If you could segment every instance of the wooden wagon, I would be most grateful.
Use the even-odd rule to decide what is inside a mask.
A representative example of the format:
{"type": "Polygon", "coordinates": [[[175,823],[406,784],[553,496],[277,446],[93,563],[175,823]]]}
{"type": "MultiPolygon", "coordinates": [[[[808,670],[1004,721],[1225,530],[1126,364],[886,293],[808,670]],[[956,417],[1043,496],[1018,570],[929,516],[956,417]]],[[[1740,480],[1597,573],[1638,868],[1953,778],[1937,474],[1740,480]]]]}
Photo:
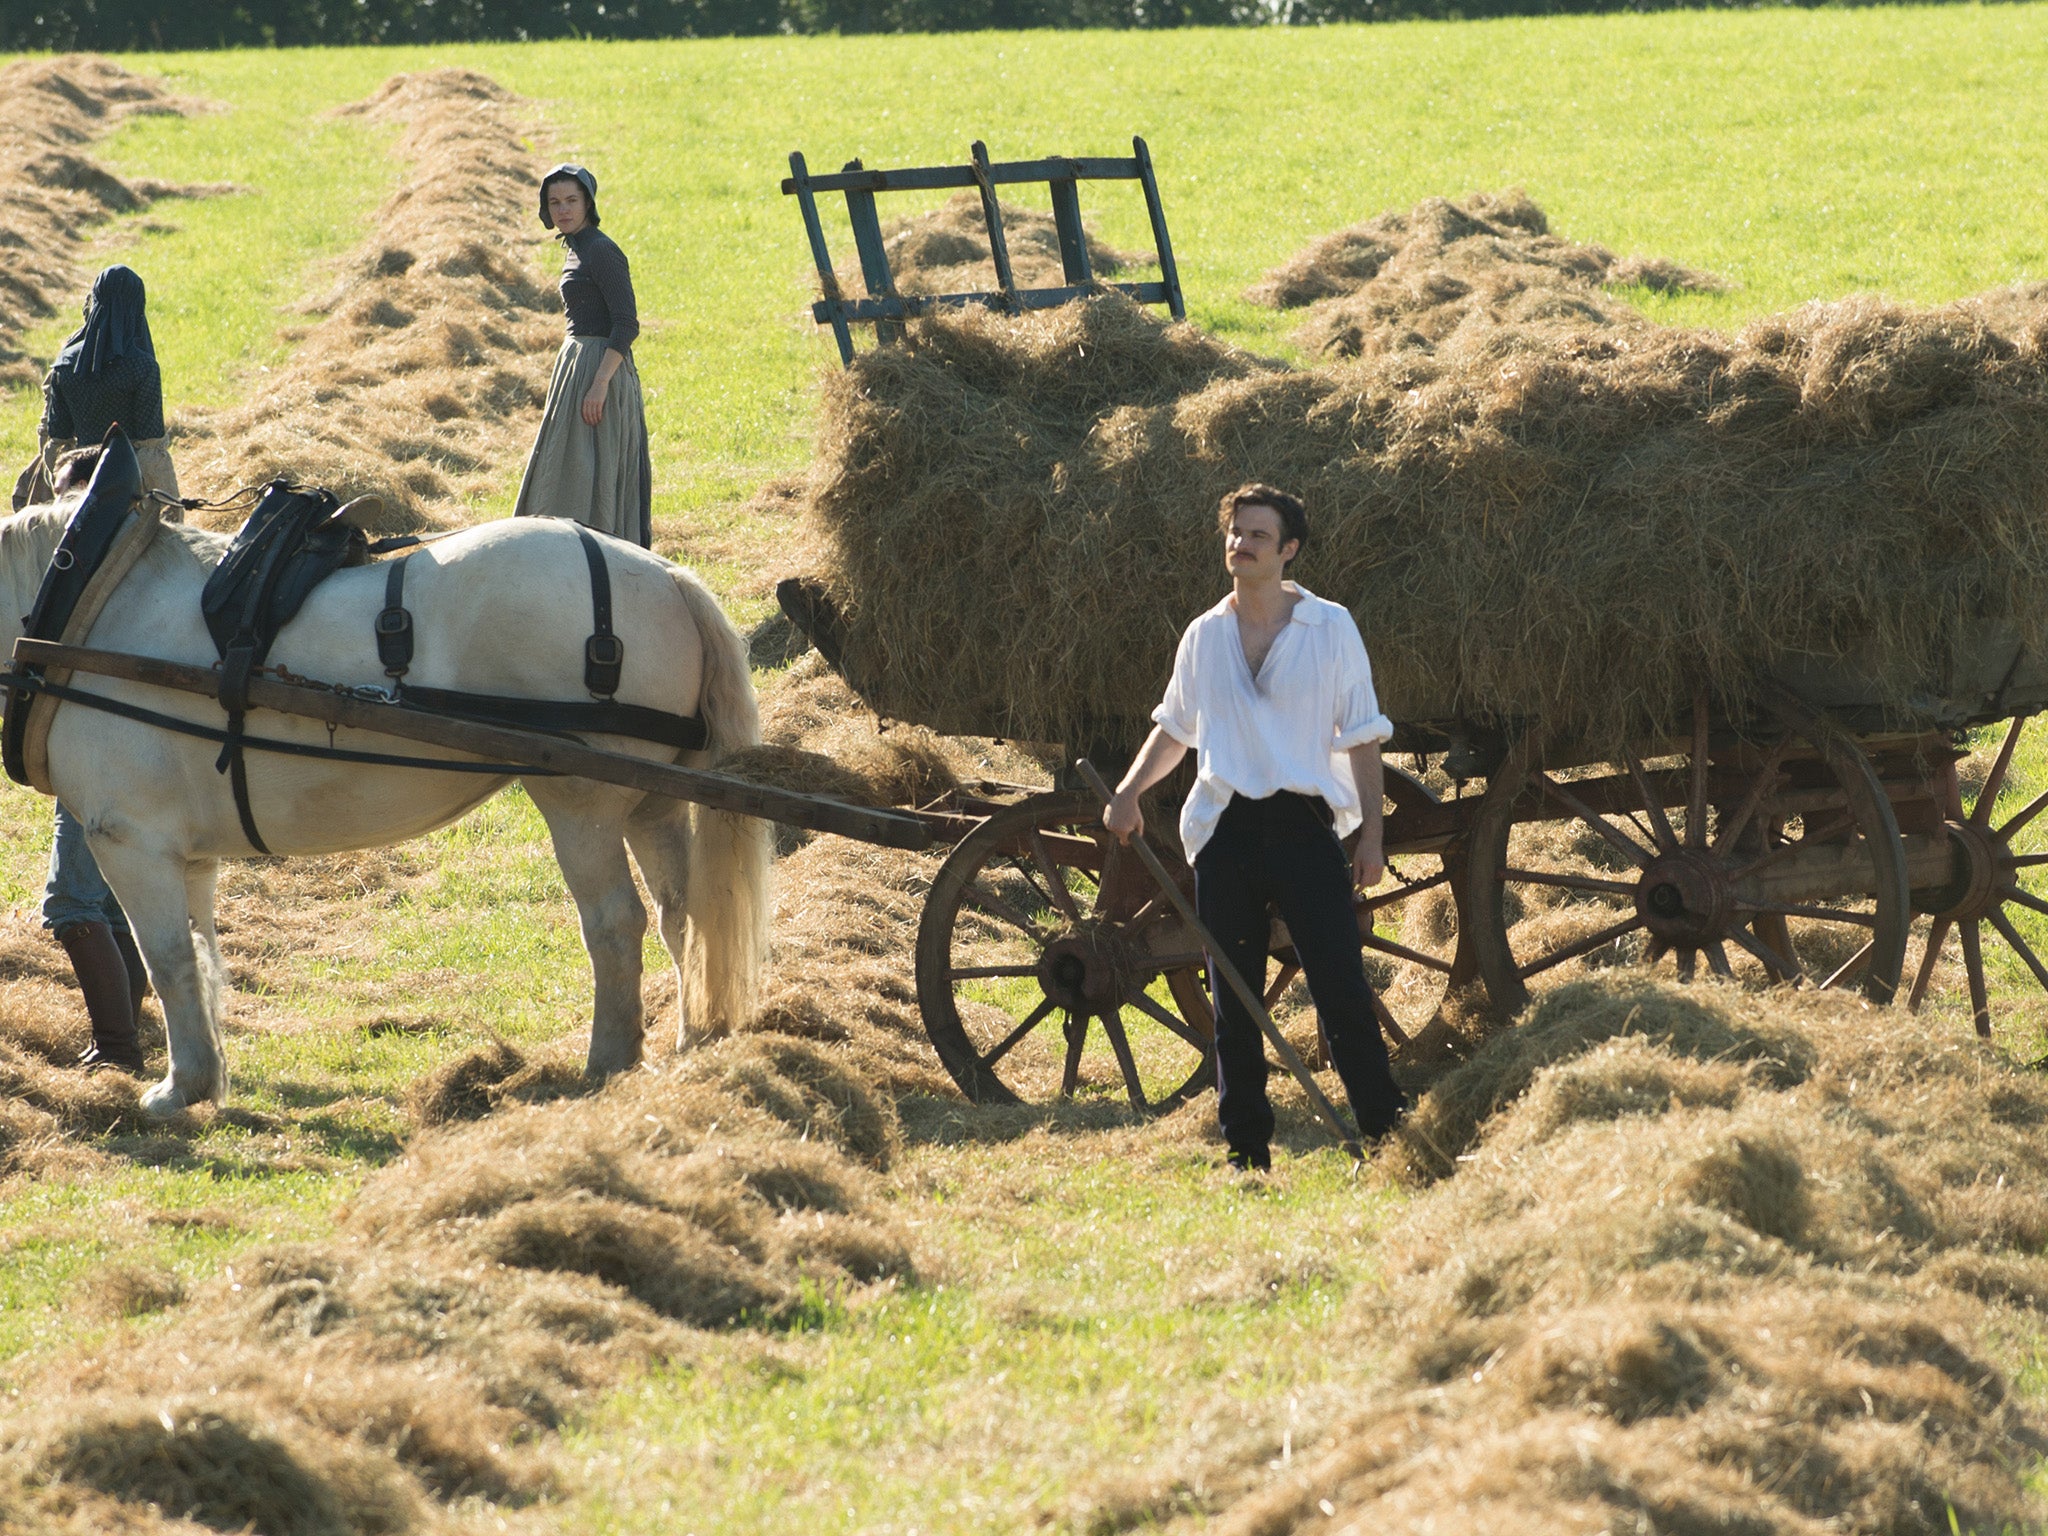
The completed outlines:
{"type": "MultiPolygon", "coordinates": [[[[1763,702],[1737,714],[1701,696],[1671,733],[1602,756],[1546,734],[1540,721],[1399,720],[1389,750],[1417,771],[1388,762],[1385,837],[1391,879],[1358,907],[1359,930],[1390,1044],[1424,1054],[1444,1029],[1445,1007],[1508,1019],[1528,1002],[1531,986],[1572,962],[1644,962],[1685,980],[1702,971],[1764,985],[1852,987],[1876,1003],[1922,1004],[1942,955],[1959,947],[1978,1033],[1991,1033],[1986,938],[1998,939],[2046,990],[2048,967],[2023,928],[2048,905],[2024,880],[2048,861],[2023,836],[2048,806],[2048,792],[1996,816],[2027,718],[2048,707],[2048,670],[2007,623],[1979,622],[1925,695],[1904,713],[1852,657],[1796,660],[1754,691],[1763,702]],[[2006,724],[1986,774],[1961,774],[1971,731],[2006,724]],[[1927,919],[1909,978],[1910,937],[1927,919]]],[[[1108,1086],[1142,1107],[1171,1108],[1209,1085],[1210,980],[1198,944],[1133,858],[1102,833],[1096,795],[1081,789],[971,796],[952,809],[974,818],[932,881],[915,953],[919,1004],[935,1049],[965,1093],[982,1101],[1063,1097],[1108,1086]]],[[[784,610],[836,666],[845,637],[819,586],[793,579],[780,590],[784,610]]],[[[1270,1003],[1297,975],[1285,929],[1275,921],[1270,1003]]],[[[903,712],[885,687],[855,675],[847,681],[884,715],[903,712]]],[[[1134,744],[1142,721],[1106,732],[1134,744]]]]}

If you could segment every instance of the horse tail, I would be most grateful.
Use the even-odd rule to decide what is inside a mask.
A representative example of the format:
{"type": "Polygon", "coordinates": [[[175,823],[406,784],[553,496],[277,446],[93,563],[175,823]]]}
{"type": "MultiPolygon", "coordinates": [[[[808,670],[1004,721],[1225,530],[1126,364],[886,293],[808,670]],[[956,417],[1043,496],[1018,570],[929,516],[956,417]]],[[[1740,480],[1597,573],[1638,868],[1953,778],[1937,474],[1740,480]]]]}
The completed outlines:
{"type": "MultiPolygon", "coordinates": [[[[688,923],[682,974],[682,1015],[688,1029],[699,1037],[722,1035],[750,1018],[757,1006],[770,929],[769,886],[772,855],[772,829],[757,819],[695,805],[685,907],[688,923]]],[[[673,577],[699,634],[704,658],[699,711],[709,731],[709,747],[684,759],[690,766],[713,767],[723,757],[760,743],[761,731],[747,645],[706,587],[693,573],[677,568],[673,577]]]]}

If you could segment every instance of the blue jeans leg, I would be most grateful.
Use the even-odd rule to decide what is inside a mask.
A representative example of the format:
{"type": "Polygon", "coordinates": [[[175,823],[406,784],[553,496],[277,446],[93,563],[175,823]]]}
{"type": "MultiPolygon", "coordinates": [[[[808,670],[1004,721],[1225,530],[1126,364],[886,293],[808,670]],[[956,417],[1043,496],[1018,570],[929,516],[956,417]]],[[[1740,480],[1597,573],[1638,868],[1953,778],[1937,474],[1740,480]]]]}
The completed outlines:
{"type": "Polygon", "coordinates": [[[55,831],[49,875],[41,910],[45,926],[56,932],[82,922],[104,922],[117,931],[125,932],[128,928],[126,917],[106,883],[87,844],[82,824],[60,803],[56,806],[55,831]]]}

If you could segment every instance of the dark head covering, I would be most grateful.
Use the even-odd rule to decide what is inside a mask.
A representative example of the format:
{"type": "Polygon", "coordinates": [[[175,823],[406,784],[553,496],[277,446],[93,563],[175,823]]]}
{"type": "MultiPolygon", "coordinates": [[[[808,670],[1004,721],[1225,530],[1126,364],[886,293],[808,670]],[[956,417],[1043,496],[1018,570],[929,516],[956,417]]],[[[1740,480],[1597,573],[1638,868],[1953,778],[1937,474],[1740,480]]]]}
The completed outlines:
{"type": "Polygon", "coordinates": [[[587,207],[587,227],[597,227],[600,222],[596,200],[597,181],[593,173],[581,166],[569,163],[556,165],[544,176],[539,193],[539,216],[544,226],[553,230],[555,226],[547,205],[549,185],[560,180],[572,180],[582,187],[587,207]]]}
{"type": "Polygon", "coordinates": [[[144,282],[140,275],[125,265],[112,265],[102,271],[95,279],[85,308],[83,325],[68,339],[53,364],[53,372],[90,376],[98,373],[118,359],[131,356],[154,356],[153,342],[146,319],[144,282]]]}

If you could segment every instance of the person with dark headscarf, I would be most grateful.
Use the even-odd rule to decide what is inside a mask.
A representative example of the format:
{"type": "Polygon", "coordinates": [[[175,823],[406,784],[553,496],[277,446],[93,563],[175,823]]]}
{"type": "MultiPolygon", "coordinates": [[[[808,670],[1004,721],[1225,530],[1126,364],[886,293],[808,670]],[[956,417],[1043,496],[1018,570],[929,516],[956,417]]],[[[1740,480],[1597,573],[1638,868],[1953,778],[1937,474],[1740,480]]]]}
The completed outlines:
{"type": "MultiPolygon", "coordinates": [[[[94,450],[116,422],[131,439],[143,472],[143,490],[178,496],[176,476],[165,442],[161,378],[146,317],[144,281],[130,268],[118,264],[102,271],[93,284],[81,327],[64,344],[46,378],[40,466],[44,478],[33,500],[63,491],[82,464],[58,461],[78,444],[94,450]]],[[[43,920],[69,958],[87,1010],[92,1039],[78,1060],[87,1069],[111,1068],[139,1075],[146,1070],[138,1029],[142,999],[149,989],[145,968],[122,909],[106,883],[86,843],[83,825],[60,803],[56,806],[52,858],[42,906],[43,920]]],[[[160,509],[174,520],[182,514],[174,503],[160,509]]]]}
{"type": "Polygon", "coordinates": [[[85,305],[83,325],[66,340],[45,380],[45,410],[40,429],[42,479],[17,488],[17,496],[48,490],[57,460],[74,446],[98,444],[111,425],[118,422],[133,444],[142,470],[144,490],[178,496],[177,476],[166,446],[161,376],[146,315],[144,283],[141,276],[125,265],[113,265],[98,274],[85,305]]]}
{"type": "Polygon", "coordinates": [[[556,362],[539,431],[524,470],[514,515],[562,516],[645,547],[651,543],[651,472],[641,390],[631,346],[640,329],[628,262],[618,245],[599,230],[596,177],[583,167],[564,163],[547,172],[540,187],[540,222],[555,230],[566,251],[560,286],[567,315],[567,337],[556,362]]]}

